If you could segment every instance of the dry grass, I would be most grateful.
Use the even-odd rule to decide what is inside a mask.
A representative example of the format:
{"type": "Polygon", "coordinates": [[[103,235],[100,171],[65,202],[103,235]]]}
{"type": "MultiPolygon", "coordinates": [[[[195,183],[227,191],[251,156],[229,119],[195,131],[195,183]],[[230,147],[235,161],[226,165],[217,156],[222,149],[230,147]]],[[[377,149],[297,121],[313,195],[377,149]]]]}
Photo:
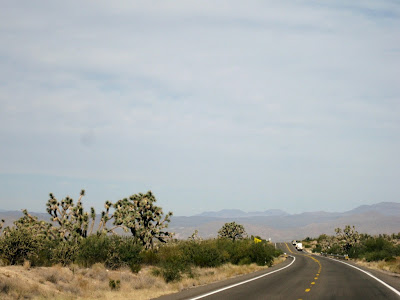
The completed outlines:
{"type": "Polygon", "coordinates": [[[373,269],[377,270],[381,270],[389,272],[394,273],[400,274],[400,257],[396,257],[394,260],[390,261],[366,262],[368,261],[362,260],[355,260],[356,263],[363,266],[373,269]]]}
{"type": "MultiPolygon", "coordinates": [[[[76,264],[68,267],[55,266],[47,268],[30,268],[30,266],[6,266],[0,267],[0,299],[16,299],[20,298],[31,299],[114,299],[120,299],[133,298],[138,300],[151,299],[166,294],[177,292],[181,290],[222,280],[267,268],[253,264],[240,266],[227,264],[217,268],[194,268],[191,275],[185,274],[181,281],[167,284],[162,278],[152,274],[153,267],[145,267],[137,274],[132,273],[128,268],[115,271],[105,269],[103,265],[97,264],[90,268],[79,268],[76,264]],[[110,291],[109,280],[119,280],[122,285],[118,291],[110,291]]],[[[286,258],[280,257],[274,260],[274,265],[281,262],[286,258]]]]}
{"type": "Polygon", "coordinates": [[[46,286],[36,279],[34,274],[31,274],[31,271],[27,270],[23,267],[0,267],[0,299],[19,299],[21,298],[30,299],[41,296],[48,297],[48,298],[57,295],[54,293],[46,286]]]}

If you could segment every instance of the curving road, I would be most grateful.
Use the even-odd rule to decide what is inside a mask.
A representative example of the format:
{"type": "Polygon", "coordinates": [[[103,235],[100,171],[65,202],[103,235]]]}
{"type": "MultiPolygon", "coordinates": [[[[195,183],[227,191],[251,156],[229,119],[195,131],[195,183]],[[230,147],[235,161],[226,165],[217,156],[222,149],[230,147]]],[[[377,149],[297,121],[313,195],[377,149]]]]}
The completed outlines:
{"type": "Polygon", "coordinates": [[[248,300],[255,299],[358,299],[362,300],[369,299],[400,299],[400,278],[369,270],[368,271],[374,278],[357,269],[343,262],[299,252],[289,243],[279,243],[278,247],[291,256],[283,263],[263,271],[212,284],[183,291],[179,293],[165,296],[158,298],[164,300],[193,299],[217,300],[222,299],[244,299],[248,300]]]}

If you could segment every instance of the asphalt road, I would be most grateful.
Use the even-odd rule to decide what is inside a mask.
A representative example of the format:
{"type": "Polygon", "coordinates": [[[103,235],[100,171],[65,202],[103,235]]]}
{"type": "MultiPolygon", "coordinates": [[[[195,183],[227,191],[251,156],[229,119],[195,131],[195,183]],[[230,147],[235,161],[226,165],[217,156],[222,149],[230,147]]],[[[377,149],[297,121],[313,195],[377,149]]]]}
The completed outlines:
{"type": "Polygon", "coordinates": [[[369,299],[400,299],[400,277],[395,277],[376,272],[371,273],[396,290],[394,291],[380,282],[357,269],[338,261],[327,258],[299,252],[290,244],[280,243],[278,247],[291,256],[284,262],[267,270],[204,286],[185,290],[180,293],[164,296],[157,299],[164,300],[193,299],[215,300],[226,299],[244,299],[248,300],[255,299],[358,299],[362,300],[369,299]]]}

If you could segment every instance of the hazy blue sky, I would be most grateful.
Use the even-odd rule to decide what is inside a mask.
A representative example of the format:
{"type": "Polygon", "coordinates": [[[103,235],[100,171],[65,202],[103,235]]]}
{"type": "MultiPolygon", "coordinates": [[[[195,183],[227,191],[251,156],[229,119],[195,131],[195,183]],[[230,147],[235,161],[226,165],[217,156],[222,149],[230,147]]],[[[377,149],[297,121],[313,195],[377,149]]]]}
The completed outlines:
{"type": "Polygon", "coordinates": [[[129,195],[152,189],[164,211],[172,211],[177,215],[192,215],[203,211],[236,208],[247,211],[280,208],[290,212],[317,210],[342,211],[364,204],[400,200],[400,1],[390,1],[124,1],[0,1],[0,209],[27,209],[44,212],[49,191],[61,199],[67,195],[77,199],[81,187],[87,190],[85,204],[101,208],[105,200],[115,201],[129,195]]]}

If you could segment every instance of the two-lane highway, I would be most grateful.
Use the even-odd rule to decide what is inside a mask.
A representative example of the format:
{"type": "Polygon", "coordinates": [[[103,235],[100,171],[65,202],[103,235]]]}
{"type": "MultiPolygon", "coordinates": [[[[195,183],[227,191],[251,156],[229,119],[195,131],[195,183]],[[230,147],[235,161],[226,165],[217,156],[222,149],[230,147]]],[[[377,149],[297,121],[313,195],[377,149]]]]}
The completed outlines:
{"type": "Polygon", "coordinates": [[[372,277],[346,264],[323,257],[311,255],[297,251],[290,243],[281,243],[276,245],[290,256],[287,261],[264,271],[196,288],[186,290],[176,294],[164,296],[158,299],[168,300],[187,299],[205,299],[209,300],[224,299],[297,299],[394,299],[400,299],[400,293],[397,286],[393,290],[372,277]]]}

